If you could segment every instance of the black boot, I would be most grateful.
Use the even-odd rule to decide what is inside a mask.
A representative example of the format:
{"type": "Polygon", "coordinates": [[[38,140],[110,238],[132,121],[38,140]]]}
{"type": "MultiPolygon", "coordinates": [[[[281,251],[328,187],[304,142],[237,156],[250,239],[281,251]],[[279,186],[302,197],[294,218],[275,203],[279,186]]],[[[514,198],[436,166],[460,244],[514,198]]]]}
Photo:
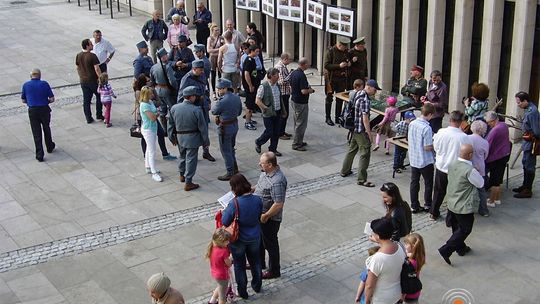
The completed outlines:
{"type": "Polygon", "coordinates": [[[204,147],[203,150],[203,158],[208,160],[212,162],[215,162],[215,158],[210,154],[209,149],[208,147],[204,147]]]}
{"type": "Polygon", "coordinates": [[[238,174],[239,172],[238,166],[236,162],[234,163],[233,174],[238,174]]]}

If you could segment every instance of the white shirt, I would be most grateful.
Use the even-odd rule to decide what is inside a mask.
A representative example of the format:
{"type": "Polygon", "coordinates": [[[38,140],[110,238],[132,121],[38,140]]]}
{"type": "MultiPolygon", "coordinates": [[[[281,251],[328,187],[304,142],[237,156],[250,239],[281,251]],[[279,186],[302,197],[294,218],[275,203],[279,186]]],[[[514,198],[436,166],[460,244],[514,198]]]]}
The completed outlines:
{"type": "MultiPolygon", "coordinates": [[[[477,188],[479,188],[483,187],[484,183],[484,180],[481,174],[473,167],[471,173],[468,178],[468,181],[477,188]]],[[[458,157],[458,161],[461,161],[469,164],[472,166],[473,166],[472,162],[468,160],[458,157]]]]}
{"type": "Polygon", "coordinates": [[[449,126],[449,127],[440,129],[434,136],[433,140],[433,144],[436,155],[435,161],[435,165],[438,170],[448,174],[448,165],[459,157],[460,147],[463,144],[472,144],[470,138],[460,129],[455,127],[449,126]]]}
{"type": "Polygon", "coordinates": [[[398,248],[396,252],[392,254],[386,254],[381,252],[377,252],[366,260],[366,268],[378,277],[372,300],[372,304],[385,304],[396,303],[401,297],[401,292],[400,277],[403,263],[406,256],[402,248],[398,244],[398,248]]]}
{"type": "Polygon", "coordinates": [[[99,43],[97,43],[93,42],[94,46],[92,52],[98,57],[100,64],[104,63],[110,55],[111,54],[115,52],[115,50],[111,43],[103,38],[102,37],[99,43]]]}

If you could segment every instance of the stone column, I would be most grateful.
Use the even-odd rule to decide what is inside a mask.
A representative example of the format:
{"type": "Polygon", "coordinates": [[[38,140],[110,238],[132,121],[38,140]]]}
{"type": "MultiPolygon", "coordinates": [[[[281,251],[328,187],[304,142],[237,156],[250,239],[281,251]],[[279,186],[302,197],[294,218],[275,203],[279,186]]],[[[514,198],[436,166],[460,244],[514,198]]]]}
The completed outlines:
{"type": "Polygon", "coordinates": [[[185,8],[187,15],[190,19],[192,22],[191,18],[192,19],[196,12],[197,6],[196,7],[197,0],[186,0],[184,1],[185,5],[185,8]]]}
{"type": "Polygon", "coordinates": [[[216,24],[220,27],[220,31],[221,30],[223,29],[222,24],[224,24],[224,20],[222,15],[223,11],[221,9],[220,0],[209,0],[208,8],[212,13],[212,22],[216,24]]]}
{"type": "Polygon", "coordinates": [[[428,75],[434,70],[442,71],[443,59],[444,37],[445,15],[445,0],[430,0],[428,3],[427,24],[426,39],[426,56],[424,70],[425,74],[428,75]]]}
{"type": "Polygon", "coordinates": [[[379,3],[379,28],[378,47],[377,70],[378,72],[376,77],[379,85],[382,89],[390,91],[392,86],[392,76],[394,44],[394,29],[395,23],[394,19],[395,13],[395,0],[381,0],[379,3]]]}
{"type": "MultiPolygon", "coordinates": [[[[227,19],[233,20],[234,21],[235,12],[233,4],[223,3],[222,8],[222,17],[220,25],[220,28],[221,32],[224,32],[226,28],[225,23],[227,19]]],[[[242,31],[244,30],[241,28],[238,30],[242,31]]],[[[235,24],[236,28],[238,29],[237,24],[235,24]]]]}
{"type": "Polygon", "coordinates": [[[367,61],[368,65],[368,77],[370,77],[371,65],[371,61],[370,59],[372,46],[372,42],[374,37],[371,37],[372,27],[372,23],[371,21],[373,13],[373,7],[372,0],[358,0],[357,15],[356,13],[357,35],[358,37],[363,36],[365,37],[366,47],[368,53],[368,57],[367,61]]]}
{"type": "Polygon", "coordinates": [[[313,28],[312,27],[305,24],[300,24],[299,33],[299,37],[300,41],[299,46],[300,46],[299,51],[299,57],[306,57],[311,63],[312,59],[312,32],[313,28]]]}
{"type": "Polygon", "coordinates": [[[452,56],[451,69],[451,79],[449,89],[449,111],[458,110],[463,110],[463,106],[461,102],[462,98],[466,96],[468,91],[470,55],[471,51],[474,5],[473,1],[467,0],[456,0],[455,7],[455,12],[453,36],[452,56]]]}
{"type": "Polygon", "coordinates": [[[287,52],[291,54],[292,56],[294,53],[294,41],[295,37],[294,32],[294,23],[289,21],[282,21],[282,38],[283,52],[287,52]]]}
{"type": "Polygon", "coordinates": [[[412,65],[417,64],[419,25],[419,18],[420,0],[409,0],[403,2],[402,21],[402,32],[401,55],[400,78],[400,85],[404,85],[409,77],[409,72],[412,65]]]}
{"type": "MultiPolygon", "coordinates": [[[[330,38],[331,34],[325,32],[317,29],[317,51],[316,58],[316,62],[312,62],[312,67],[316,67],[321,76],[324,71],[324,58],[327,51],[330,45],[330,38]]],[[[329,0],[322,0],[321,3],[329,4],[332,2],[329,0]]]]}
{"type": "MultiPolygon", "coordinates": [[[[510,65],[510,70],[506,108],[506,114],[514,116],[523,112],[516,106],[514,95],[519,91],[524,91],[528,92],[530,81],[533,48],[534,38],[537,0],[522,0],[515,3],[515,9],[511,58],[510,65]]],[[[520,135],[515,129],[511,129],[511,136],[515,138],[520,135]]],[[[535,96],[530,97],[534,100],[535,96]]]]}
{"type": "Polygon", "coordinates": [[[165,20],[169,11],[172,7],[173,3],[176,4],[176,0],[170,1],[172,0],[162,0],[162,5],[160,9],[160,10],[162,13],[162,19],[165,20]]]}
{"type": "Polygon", "coordinates": [[[246,26],[249,21],[249,14],[247,10],[241,9],[236,9],[236,21],[237,19],[236,25],[236,29],[240,31],[244,34],[245,34],[245,32],[246,26]]]}
{"type": "Polygon", "coordinates": [[[504,1],[492,0],[488,0],[484,2],[484,6],[482,30],[482,50],[480,56],[480,62],[479,81],[487,84],[490,89],[490,93],[489,100],[491,101],[490,108],[496,101],[499,76],[500,60],[502,41],[501,33],[503,28],[504,1]]]}
{"type": "Polygon", "coordinates": [[[274,57],[279,55],[280,50],[277,49],[278,41],[280,35],[276,35],[275,32],[277,29],[277,24],[275,23],[275,19],[269,16],[266,16],[266,33],[264,34],[266,39],[266,51],[269,57],[274,57]]]}

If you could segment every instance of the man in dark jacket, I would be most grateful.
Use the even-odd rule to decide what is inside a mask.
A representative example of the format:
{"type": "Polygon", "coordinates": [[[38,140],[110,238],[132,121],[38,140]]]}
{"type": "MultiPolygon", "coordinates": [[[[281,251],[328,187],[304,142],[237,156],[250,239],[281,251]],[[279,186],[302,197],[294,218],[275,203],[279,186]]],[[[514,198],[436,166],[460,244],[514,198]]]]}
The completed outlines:
{"type": "MultiPolygon", "coordinates": [[[[347,50],[347,46],[350,42],[350,39],[343,37],[338,37],[337,43],[326,53],[324,63],[324,68],[326,72],[325,87],[326,94],[325,107],[326,123],[331,126],[335,125],[331,118],[331,110],[334,97],[334,93],[342,92],[346,90],[349,77],[349,68],[351,64],[347,50]]],[[[341,114],[343,101],[336,97],[335,117],[336,122],[341,114]]]]}
{"type": "Polygon", "coordinates": [[[160,18],[161,14],[159,10],[154,10],[152,14],[152,19],[148,20],[143,26],[141,30],[141,33],[145,41],[150,42],[150,48],[152,57],[154,62],[157,62],[156,52],[163,47],[163,42],[167,37],[168,32],[168,28],[165,22],[160,18]]]}
{"type": "Polygon", "coordinates": [[[410,72],[410,77],[407,81],[405,85],[401,89],[401,94],[408,97],[412,98],[416,103],[420,103],[420,97],[425,95],[427,91],[427,81],[423,77],[423,70],[424,70],[421,66],[413,65],[410,72]]]}
{"type": "Polygon", "coordinates": [[[212,22],[212,14],[205,6],[204,1],[197,1],[197,10],[193,18],[193,23],[196,27],[196,38],[198,44],[203,44],[207,49],[207,40],[210,35],[210,30],[208,24],[212,22]]]}
{"type": "Polygon", "coordinates": [[[442,126],[442,122],[444,115],[448,108],[448,89],[446,84],[442,80],[442,73],[437,70],[433,70],[430,76],[430,81],[428,85],[426,95],[421,97],[421,101],[423,104],[427,102],[432,104],[435,108],[435,112],[429,122],[432,129],[433,133],[437,133],[437,132],[442,126]]]}
{"type": "Polygon", "coordinates": [[[367,55],[367,51],[365,47],[365,37],[360,37],[353,41],[354,46],[349,52],[349,56],[351,64],[350,71],[349,84],[348,89],[353,87],[353,83],[356,79],[360,79],[365,82],[368,76],[367,55]]]}

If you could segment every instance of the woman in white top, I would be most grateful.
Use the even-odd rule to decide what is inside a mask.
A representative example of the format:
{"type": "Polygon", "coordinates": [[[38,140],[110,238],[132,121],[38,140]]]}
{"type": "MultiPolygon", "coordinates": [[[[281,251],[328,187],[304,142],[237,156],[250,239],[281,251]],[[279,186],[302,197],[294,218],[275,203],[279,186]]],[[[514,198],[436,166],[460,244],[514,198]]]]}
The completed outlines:
{"type": "Polygon", "coordinates": [[[385,218],[372,220],[371,225],[373,232],[370,239],[378,244],[380,248],[378,252],[371,256],[366,261],[366,266],[368,270],[368,276],[365,287],[365,296],[366,304],[391,304],[396,303],[401,300],[402,293],[401,292],[400,277],[401,271],[406,255],[401,246],[391,240],[392,234],[394,229],[391,219],[385,218]]]}

